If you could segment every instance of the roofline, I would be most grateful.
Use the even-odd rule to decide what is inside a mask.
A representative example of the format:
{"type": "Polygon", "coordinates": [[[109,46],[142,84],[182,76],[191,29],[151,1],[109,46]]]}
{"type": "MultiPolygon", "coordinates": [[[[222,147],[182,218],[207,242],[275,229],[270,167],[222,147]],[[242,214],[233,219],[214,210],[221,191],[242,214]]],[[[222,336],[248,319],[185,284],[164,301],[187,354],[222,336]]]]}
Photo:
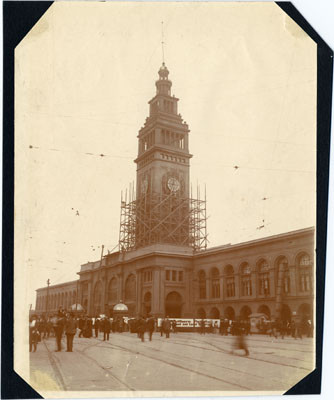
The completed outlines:
{"type": "MultiPolygon", "coordinates": [[[[59,286],[70,285],[74,283],[77,283],[79,279],[71,281],[70,281],[57,284],[53,285],[51,285],[50,284],[49,289],[59,287],[59,286]]],[[[36,293],[38,291],[44,290],[48,288],[48,286],[44,287],[36,289],[36,293]]]]}
{"type": "Polygon", "coordinates": [[[274,240],[287,238],[291,236],[314,233],[316,228],[314,227],[309,227],[305,228],[284,233],[269,236],[265,237],[244,242],[237,243],[233,244],[229,244],[213,247],[194,254],[195,257],[200,257],[226,250],[227,251],[234,250],[241,247],[252,246],[272,241],[274,240]]]}

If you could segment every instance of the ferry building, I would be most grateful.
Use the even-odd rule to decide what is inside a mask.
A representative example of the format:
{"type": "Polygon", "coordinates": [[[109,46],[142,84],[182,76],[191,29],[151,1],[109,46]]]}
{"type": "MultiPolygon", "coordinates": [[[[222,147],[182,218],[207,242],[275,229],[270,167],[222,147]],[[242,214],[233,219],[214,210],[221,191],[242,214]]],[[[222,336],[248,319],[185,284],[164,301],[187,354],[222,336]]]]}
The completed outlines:
{"type": "Polygon", "coordinates": [[[190,188],[189,179],[190,160],[192,156],[189,151],[189,128],[178,113],[178,98],[171,94],[172,83],[169,79],[169,72],[164,62],[159,70],[155,96],[149,102],[149,115],[138,134],[138,145],[136,185],[124,194],[121,203],[119,251],[102,256],[100,260],[82,265],[79,273],[79,280],[43,288],[37,290],[36,312],[54,312],[61,306],[67,308],[76,303],[81,304],[89,316],[95,316],[101,313],[112,315],[113,307],[121,301],[127,305],[130,316],[151,314],[156,317],[211,318],[246,318],[252,313],[261,312],[272,318],[290,319],[294,316],[312,319],[314,295],[314,227],[304,229],[237,244],[207,248],[206,215],[206,195],[190,188]]]}

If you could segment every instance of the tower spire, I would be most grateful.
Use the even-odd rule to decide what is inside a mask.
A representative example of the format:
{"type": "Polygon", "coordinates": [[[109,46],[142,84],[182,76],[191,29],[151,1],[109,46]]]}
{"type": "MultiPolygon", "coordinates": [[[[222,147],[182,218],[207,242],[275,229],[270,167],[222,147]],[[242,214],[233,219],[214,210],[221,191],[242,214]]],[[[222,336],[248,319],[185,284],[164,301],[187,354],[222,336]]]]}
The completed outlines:
{"type": "Polygon", "coordinates": [[[162,53],[162,62],[164,66],[165,61],[164,52],[164,43],[165,45],[164,38],[163,24],[163,20],[161,23],[161,37],[162,53]]]}

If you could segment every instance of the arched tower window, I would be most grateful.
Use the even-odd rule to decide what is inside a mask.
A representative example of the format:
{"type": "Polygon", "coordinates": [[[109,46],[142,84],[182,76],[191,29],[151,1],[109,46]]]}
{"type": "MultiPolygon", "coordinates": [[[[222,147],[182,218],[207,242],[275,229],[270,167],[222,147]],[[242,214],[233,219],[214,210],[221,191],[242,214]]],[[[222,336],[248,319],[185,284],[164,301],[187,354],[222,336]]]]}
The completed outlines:
{"type": "Polygon", "coordinates": [[[217,268],[213,268],[211,271],[211,290],[212,298],[220,298],[220,284],[219,275],[219,271],[217,268]]]}
{"type": "Polygon", "coordinates": [[[235,284],[234,269],[232,265],[226,265],[224,269],[224,274],[226,278],[226,296],[229,297],[234,297],[235,295],[235,284]]]}
{"type": "Polygon", "coordinates": [[[299,277],[299,290],[302,292],[307,292],[311,291],[312,287],[312,263],[310,258],[308,254],[304,253],[297,258],[297,266],[299,277]]]}
{"type": "Polygon", "coordinates": [[[262,259],[258,262],[257,267],[258,267],[259,287],[259,294],[262,295],[269,295],[270,293],[270,287],[269,270],[269,266],[266,260],[262,259]]]}
{"type": "Polygon", "coordinates": [[[240,267],[241,275],[241,279],[242,295],[245,296],[251,296],[252,294],[252,288],[251,273],[251,269],[250,265],[246,262],[243,262],[240,267]]]}

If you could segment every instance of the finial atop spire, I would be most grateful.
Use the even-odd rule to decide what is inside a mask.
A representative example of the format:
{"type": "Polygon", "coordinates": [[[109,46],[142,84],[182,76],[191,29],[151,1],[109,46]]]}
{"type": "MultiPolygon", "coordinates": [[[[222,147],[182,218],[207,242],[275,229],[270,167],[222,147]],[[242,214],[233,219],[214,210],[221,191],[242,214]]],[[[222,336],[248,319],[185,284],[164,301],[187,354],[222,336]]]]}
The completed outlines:
{"type": "Polygon", "coordinates": [[[163,20],[161,23],[161,34],[162,42],[161,40],[162,50],[162,60],[163,66],[165,61],[164,56],[164,37],[163,24],[163,20]]]}

